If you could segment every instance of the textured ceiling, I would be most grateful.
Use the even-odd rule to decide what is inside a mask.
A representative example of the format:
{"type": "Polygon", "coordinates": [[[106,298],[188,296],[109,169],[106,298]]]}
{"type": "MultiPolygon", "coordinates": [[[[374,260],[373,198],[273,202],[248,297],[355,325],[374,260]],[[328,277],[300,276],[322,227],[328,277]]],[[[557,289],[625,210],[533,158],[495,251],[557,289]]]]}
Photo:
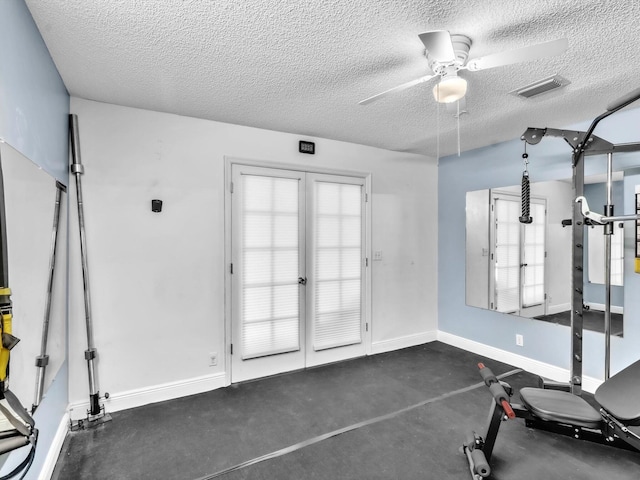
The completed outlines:
{"type": "Polygon", "coordinates": [[[429,73],[419,33],[440,28],[472,38],[471,58],[565,37],[569,40],[569,50],[557,57],[482,71],[460,73],[468,80],[467,113],[460,117],[460,142],[462,151],[518,137],[528,126],[563,126],[599,115],[610,101],[640,86],[637,36],[640,2],[591,0],[462,0],[348,0],[25,0],[71,95],[81,98],[298,134],[346,141],[400,151],[442,156],[457,152],[457,119],[432,99],[432,83],[425,83],[365,106],[357,105],[362,99],[429,73]],[[557,73],[573,82],[567,87],[526,101],[507,92],[557,73]]]}

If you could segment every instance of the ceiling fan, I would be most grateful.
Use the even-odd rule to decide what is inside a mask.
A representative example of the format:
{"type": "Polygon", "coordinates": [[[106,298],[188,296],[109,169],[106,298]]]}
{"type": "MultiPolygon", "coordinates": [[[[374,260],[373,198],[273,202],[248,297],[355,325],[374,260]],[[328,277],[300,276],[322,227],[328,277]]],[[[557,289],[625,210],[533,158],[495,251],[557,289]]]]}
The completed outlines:
{"type": "Polygon", "coordinates": [[[554,56],[564,52],[568,47],[567,39],[563,38],[508,51],[468,60],[469,51],[472,43],[471,39],[465,35],[451,34],[445,30],[436,30],[423,33],[418,36],[426,48],[426,55],[431,73],[419,78],[392,88],[367,98],[359,102],[360,105],[366,105],[388,94],[401,91],[440,76],[440,81],[433,87],[433,94],[438,103],[451,103],[461,99],[465,96],[467,88],[467,80],[457,75],[461,70],[476,71],[529,61],[540,58],[554,56]]]}

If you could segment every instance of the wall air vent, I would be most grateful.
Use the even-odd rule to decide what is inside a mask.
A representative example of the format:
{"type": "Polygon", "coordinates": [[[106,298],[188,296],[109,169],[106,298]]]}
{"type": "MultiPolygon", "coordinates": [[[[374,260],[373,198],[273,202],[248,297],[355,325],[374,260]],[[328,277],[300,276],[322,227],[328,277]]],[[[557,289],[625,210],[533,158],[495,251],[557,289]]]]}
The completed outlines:
{"type": "Polygon", "coordinates": [[[571,82],[564,78],[558,75],[554,75],[554,76],[544,79],[512,91],[510,93],[520,97],[530,98],[552,91],[570,84],[571,82]]]}

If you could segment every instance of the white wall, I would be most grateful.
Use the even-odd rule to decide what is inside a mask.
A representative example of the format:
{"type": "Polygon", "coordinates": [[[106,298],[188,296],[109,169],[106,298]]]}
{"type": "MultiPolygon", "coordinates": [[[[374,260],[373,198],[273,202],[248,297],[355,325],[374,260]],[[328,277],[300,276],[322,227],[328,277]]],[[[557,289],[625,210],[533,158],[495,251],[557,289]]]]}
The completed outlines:
{"type": "MultiPolygon", "coordinates": [[[[225,372],[224,362],[209,368],[209,352],[225,352],[224,168],[225,156],[321,168],[370,172],[372,181],[372,250],[383,251],[383,260],[370,263],[372,270],[372,350],[376,352],[420,343],[434,338],[437,327],[437,166],[435,160],[421,156],[338,142],[110,105],[72,98],[72,112],[78,115],[81,153],[86,173],[82,176],[97,361],[99,387],[113,395],[106,408],[118,408],[118,398],[140,396],[132,403],[153,399],[142,394],[146,390],[157,391],[179,384],[198,383],[197,389],[213,388],[225,372]],[[300,138],[316,142],[316,156],[297,153],[300,138]],[[163,213],[151,213],[150,202],[155,198],[164,200],[163,213]]],[[[70,403],[79,410],[78,402],[88,402],[86,366],[82,353],[86,347],[79,250],[72,206],[70,242],[70,403]]],[[[85,412],[71,412],[76,418],[85,412]]]]}

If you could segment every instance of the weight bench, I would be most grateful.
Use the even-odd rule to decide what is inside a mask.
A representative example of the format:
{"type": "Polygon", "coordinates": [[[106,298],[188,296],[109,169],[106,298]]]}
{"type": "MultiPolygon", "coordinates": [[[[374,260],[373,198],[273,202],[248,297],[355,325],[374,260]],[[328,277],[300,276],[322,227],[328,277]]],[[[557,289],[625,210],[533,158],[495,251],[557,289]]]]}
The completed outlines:
{"type": "Polygon", "coordinates": [[[489,477],[491,472],[490,463],[493,450],[501,422],[509,419],[523,418],[527,427],[550,431],[580,439],[640,452],[640,436],[627,427],[640,425],[640,359],[602,384],[595,392],[595,399],[599,406],[599,411],[581,397],[562,390],[526,387],[520,390],[521,404],[511,403],[512,388],[506,383],[498,380],[490,369],[482,364],[478,364],[479,372],[494,398],[491,406],[488,426],[482,436],[472,431],[466,438],[461,450],[467,457],[472,477],[476,480],[489,477]]]}

